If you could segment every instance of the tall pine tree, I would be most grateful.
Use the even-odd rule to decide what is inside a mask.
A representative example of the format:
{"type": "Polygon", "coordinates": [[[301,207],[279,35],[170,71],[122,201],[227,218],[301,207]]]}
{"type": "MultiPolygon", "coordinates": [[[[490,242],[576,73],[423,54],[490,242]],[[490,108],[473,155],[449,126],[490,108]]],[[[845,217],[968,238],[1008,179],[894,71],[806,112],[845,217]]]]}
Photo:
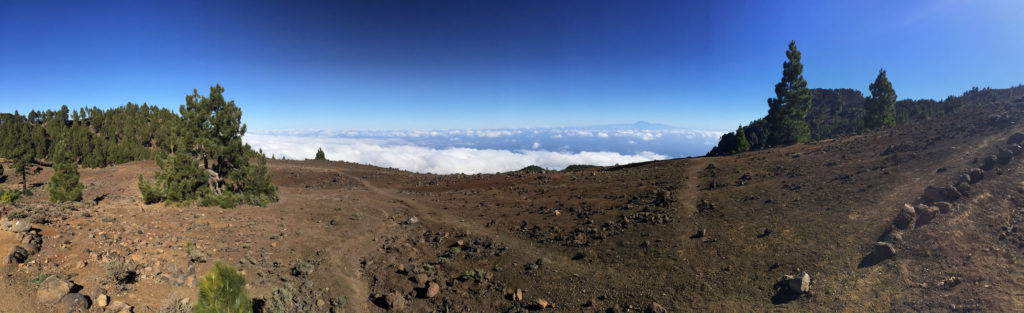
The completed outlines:
{"type": "Polygon", "coordinates": [[[895,125],[895,105],[897,97],[891,83],[887,78],[885,69],[880,69],[879,73],[875,80],[869,87],[871,94],[866,100],[864,105],[865,109],[864,126],[868,129],[872,129],[884,127],[890,127],[895,125]]]}
{"type": "Polygon", "coordinates": [[[79,180],[78,166],[71,158],[68,151],[70,146],[66,139],[62,139],[56,145],[57,149],[53,158],[54,166],[54,172],[49,181],[49,198],[50,202],[81,201],[83,185],[79,180]]]}
{"type": "Polygon", "coordinates": [[[802,75],[803,66],[801,62],[801,53],[797,49],[795,41],[791,41],[786,52],[787,60],[783,65],[783,76],[781,80],[775,87],[776,97],[768,99],[769,111],[767,118],[769,129],[768,138],[769,145],[785,145],[804,142],[810,138],[810,131],[809,126],[805,119],[810,109],[812,98],[806,82],[802,75]]]}
{"type": "Polygon", "coordinates": [[[12,167],[16,175],[20,175],[22,178],[23,191],[27,191],[27,176],[29,172],[28,168],[31,163],[36,157],[36,149],[35,145],[37,141],[33,139],[33,133],[32,126],[25,117],[20,115],[15,111],[13,115],[5,115],[0,123],[2,130],[3,136],[0,136],[0,146],[2,146],[4,152],[3,156],[13,162],[12,167]]]}

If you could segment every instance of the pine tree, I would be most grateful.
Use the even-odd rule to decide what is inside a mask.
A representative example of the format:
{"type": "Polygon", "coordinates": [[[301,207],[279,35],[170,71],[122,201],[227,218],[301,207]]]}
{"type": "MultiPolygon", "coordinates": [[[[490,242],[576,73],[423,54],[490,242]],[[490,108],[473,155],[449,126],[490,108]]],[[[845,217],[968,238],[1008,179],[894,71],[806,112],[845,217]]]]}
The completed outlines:
{"type": "Polygon", "coordinates": [[[745,134],[745,129],[742,125],[737,128],[736,133],[736,153],[748,151],[750,149],[750,145],[748,140],[745,134]]]}
{"type": "Polygon", "coordinates": [[[869,87],[871,94],[866,100],[864,105],[866,113],[864,119],[865,128],[872,129],[883,127],[890,127],[895,125],[895,105],[897,96],[890,81],[886,78],[886,71],[881,68],[875,81],[869,87]]]}
{"type": "Polygon", "coordinates": [[[326,160],[324,150],[323,152],[322,148],[318,148],[318,150],[315,156],[315,160],[326,160]]]}
{"type": "Polygon", "coordinates": [[[79,180],[78,167],[69,156],[69,145],[66,139],[62,139],[56,146],[58,148],[53,158],[54,166],[54,172],[49,181],[49,198],[50,202],[81,201],[83,185],[79,180]]]}
{"type": "Polygon", "coordinates": [[[805,119],[810,109],[811,103],[811,95],[806,82],[802,75],[801,53],[797,48],[795,42],[792,40],[786,53],[788,59],[783,65],[783,76],[781,80],[775,87],[776,97],[768,99],[769,113],[767,118],[769,126],[769,145],[784,145],[805,142],[810,138],[810,131],[809,126],[805,119]]]}
{"type": "Polygon", "coordinates": [[[7,115],[2,122],[2,131],[3,135],[0,144],[3,148],[4,153],[4,157],[13,162],[12,167],[16,175],[21,175],[22,181],[23,191],[27,191],[27,182],[28,168],[30,164],[35,158],[36,151],[35,146],[36,141],[32,139],[32,127],[24,117],[19,115],[17,111],[12,115],[7,115]]]}

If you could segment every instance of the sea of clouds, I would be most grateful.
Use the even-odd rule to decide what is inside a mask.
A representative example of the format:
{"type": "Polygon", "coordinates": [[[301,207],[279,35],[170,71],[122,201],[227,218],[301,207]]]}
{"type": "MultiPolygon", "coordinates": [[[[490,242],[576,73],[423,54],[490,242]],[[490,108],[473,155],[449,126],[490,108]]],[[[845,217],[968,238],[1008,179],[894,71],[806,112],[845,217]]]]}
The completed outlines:
{"type": "Polygon", "coordinates": [[[321,147],[328,159],[375,165],[423,173],[451,174],[456,173],[494,173],[518,170],[531,165],[557,170],[573,164],[581,164],[605,166],[702,155],[712,148],[723,132],[669,128],[660,124],[635,124],[586,128],[475,129],[431,130],[252,130],[244,136],[244,141],[269,156],[291,159],[311,159],[321,147]]]}

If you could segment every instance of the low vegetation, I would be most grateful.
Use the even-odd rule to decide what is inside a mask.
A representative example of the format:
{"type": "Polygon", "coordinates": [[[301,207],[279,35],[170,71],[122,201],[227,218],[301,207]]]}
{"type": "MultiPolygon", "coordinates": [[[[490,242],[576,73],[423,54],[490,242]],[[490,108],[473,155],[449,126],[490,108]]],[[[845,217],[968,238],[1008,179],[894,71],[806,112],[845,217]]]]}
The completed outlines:
{"type": "Polygon", "coordinates": [[[224,313],[228,312],[235,313],[252,312],[252,303],[246,285],[246,279],[233,267],[226,265],[217,260],[213,265],[209,272],[200,279],[198,294],[198,301],[194,308],[194,312],[199,313],[224,313]]]}

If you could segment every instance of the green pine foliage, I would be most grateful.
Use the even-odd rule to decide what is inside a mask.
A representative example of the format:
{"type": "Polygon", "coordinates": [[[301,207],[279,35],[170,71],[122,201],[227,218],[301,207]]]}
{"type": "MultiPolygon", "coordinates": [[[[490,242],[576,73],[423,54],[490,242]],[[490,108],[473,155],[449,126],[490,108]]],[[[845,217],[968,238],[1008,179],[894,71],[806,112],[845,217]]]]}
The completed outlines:
{"type": "Polygon", "coordinates": [[[776,97],[768,99],[769,109],[768,117],[769,131],[769,145],[773,146],[780,145],[786,145],[804,142],[810,139],[810,131],[809,126],[805,119],[810,109],[812,97],[802,74],[801,52],[797,49],[795,41],[791,41],[786,52],[787,60],[783,65],[783,78],[775,87],[776,97]]]}
{"type": "Polygon", "coordinates": [[[865,128],[872,129],[895,126],[896,120],[896,102],[897,96],[890,81],[886,78],[886,70],[880,69],[875,81],[868,86],[872,94],[866,100],[864,106],[865,110],[864,123],[865,128]]]}
{"type": "Polygon", "coordinates": [[[194,312],[199,313],[243,313],[252,312],[252,303],[246,285],[246,279],[233,267],[218,261],[213,264],[211,270],[201,278],[199,284],[198,297],[194,312]]]}
{"type": "Polygon", "coordinates": [[[71,160],[65,147],[69,145],[65,139],[56,144],[58,148],[53,159],[54,165],[54,174],[50,177],[48,185],[49,201],[54,202],[81,201],[82,197],[83,184],[79,180],[78,165],[71,160]]]}
{"type": "Polygon", "coordinates": [[[6,114],[0,115],[0,134],[4,134],[0,138],[0,155],[12,162],[12,166],[14,173],[22,178],[22,190],[27,192],[27,176],[30,172],[28,168],[32,161],[36,160],[36,145],[39,141],[33,137],[35,133],[30,125],[26,123],[27,119],[16,111],[12,114],[6,114]]]}
{"type": "Polygon", "coordinates": [[[161,193],[167,201],[179,203],[189,202],[197,200],[209,191],[208,181],[209,177],[208,173],[200,167],[199,161],[187,153],[179,152],[167,158],[158,160],[161,170],[156,173],[157,184],[161,189],[161,193]]]}
{"type": "Polygon", "coordinates": [[[164,196],[163,191],[159,188],[155,186],[149,181],[144,179],[141,173],[138,177],[138,187],[143,198],[145,204],[150,204],[157,203],[164,200],[164,196]]]}
{"type": "Polygon", "coordinates": [[[737,142],[735,151],[736,153],[748,151],[750,147],[749,141],[746,137],[745,131],[743,126],[739,126],[736,131],[736,142],[737,142]]]}
{"type": "Polygon", "coordinates": [[[326,160],[325,154],[322,148],[318,148],[318,150],[315,156],[315,160],[326,160]]]}
{"type": "Polygon", "coordinates": [[[279,195],[277,186],[272,183],[266,163],[267,159],[263,153],[253,152],[250,148],[249,159],[253,161],[245,163],[245,165],[233,171],[229,175],[229,190],[237,194],[240,202],[260,206],[264,206],[279,200],[279,195]]]}

